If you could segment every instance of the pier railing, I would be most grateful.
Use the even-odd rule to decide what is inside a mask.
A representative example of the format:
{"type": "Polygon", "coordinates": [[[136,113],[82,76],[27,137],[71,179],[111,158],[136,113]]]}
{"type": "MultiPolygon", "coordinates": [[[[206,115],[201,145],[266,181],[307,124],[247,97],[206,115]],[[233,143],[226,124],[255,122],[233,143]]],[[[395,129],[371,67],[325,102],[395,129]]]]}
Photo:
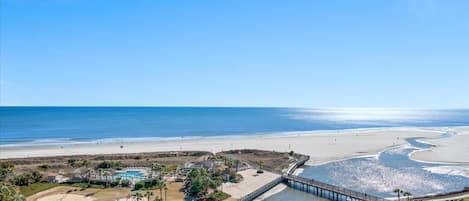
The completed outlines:
{"type": "Polygon", "coordinates": [[[280,177],[266,184],[252,192],[246,195],[239,199],[239,201],[249,201],[253,200],[257,197],[261,195],[269,190],[283,181],[285,179],[282,177],[280,177]]]}
{"type": "Polygon", "coordinates": [[[339,201],[339,196],[344,196],[347,198],[344,200],[361,201],[387,201],[386,199],[379,197],[360,192],[345,188],[336,186],[322,182],[310,179],[308,179],[292,175],[296,169],[301,166],[311,158],[308,156],[304,156],[299,160],[291,165],[284,173],[282,176],[266,184],[252,192],[246,195],[239,199],[239,201],[251,201],[269,190],[280,183],[284,182],[288,184],[292,184],[293,188],[295,186],[294,183],[298,183],[306,186],[308,190],[302,189],[310,193],[314,188],[318,194],[321,189],[321,195],[317,195],[322,197],[322,192],[325,191],[331,192],[336,197],[332,196],[333,200],[339,201]]]}
{"type": "Polygon", "coordinates": [[[294,163],[287,169],[286,174],[289,175],[293,174],[296,169],[297,168],[305,164],[305,162],[309,160],[310,158],[310,156],[303,156],[300,160],[294,163]]]}
{"type": "Polygon", "coordinates": [[[289,180],[296,182],[303,183],[303,184],[318,188],[323,189],[327,191],[334,192],[357,200],[376,201],[387,201],[387,200],[383,198],[352,190],[349,189],[336,186],[322,182],[291,175],[283,175],[283,178],[288,181],[289,180]]]}

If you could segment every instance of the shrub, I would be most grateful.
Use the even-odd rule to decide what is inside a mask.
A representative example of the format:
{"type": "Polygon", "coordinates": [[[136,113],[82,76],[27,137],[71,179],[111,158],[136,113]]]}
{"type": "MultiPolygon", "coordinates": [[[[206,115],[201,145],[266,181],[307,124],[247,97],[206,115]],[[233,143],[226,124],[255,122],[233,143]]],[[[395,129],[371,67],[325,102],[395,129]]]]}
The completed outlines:
{"type": "Polygon", "coordinates": [[[91,183],[90,188],[94,188],[103,189],[105,188],[105,185],[97,184],[92,184],[91,183]]]}
{"type": "Polygon", "coordinates": [[[76,183],[72,184],[73,187],[77,187],[83,189],[88,188],[90,185],[87,183],[76,183]]]}
{"type": "Polygon", "coordinates": [[[32,173],[26,173],[19,175],[15,175],[17,176],[13,177],[12,182],[13,183],[18,186],[26,186],[30,184],[40,182],[42,179],[43,175],[37,171],[33,171],[32,173]]]}
{"type": "Polygon", "coordinates": [[[49,165],[45,164],[41,165],[40,166],[39,164],[38,169],[42,170],[46,170],[49,169],[49,165]]]}
{"type": "Polygon", "coordinates": [[[139,190],[143,188],[145,186],[143,181],[140,181],[136,183],[134,187],[134,190],[139,190]]]}
{"type": "Polygon", "coordinates": [[[71,167],[75,167],[75,164],[77,160],[75,159],[68,159],[67,162],[71,167]]]}
{"type": "Polygon", "coordinates": [[[122,166],[122,162],[118,161],[116,162],[112,161],[108,161],[106,160],[102,162],[97,165],[97,168],[107,169],[110,168],[118,168],[122,166]]]}
{"type": "Polygon", "coordinates": [[[112,181],[110,184],[111,187],[115,187],[119,185],[119,181],[112,181]]]}
{"type": "Polygon", "coordinates": [[[10,176],[13,172],[13,170],[14,164],[10,162],[0,162],[0,181],[1,181],[5,180],[8,176],[9,174],[10,176]]]}
{"type": "Polygon", "coordinates": [[[130,185],[130,181],[126,179],[122,179],[124,180],[121,180],[121,186],[125,187],[129,187],[130,185]]]}
{"type": "Polygon", "coordinates": [[[3,184],[0,184],[0,200],[3,201],[25,201],[26,199],[24,196],[16,192],[15,189],[12,188],[3,184]]]}
{"type": "Polygon", "coordinates": [[[214,192],[209,195],[209,199],[212,200],[217,200],[215,201],[224,200],[228,198],[232,196],[224,192],[220,191],[216,191],[214,192]]]}

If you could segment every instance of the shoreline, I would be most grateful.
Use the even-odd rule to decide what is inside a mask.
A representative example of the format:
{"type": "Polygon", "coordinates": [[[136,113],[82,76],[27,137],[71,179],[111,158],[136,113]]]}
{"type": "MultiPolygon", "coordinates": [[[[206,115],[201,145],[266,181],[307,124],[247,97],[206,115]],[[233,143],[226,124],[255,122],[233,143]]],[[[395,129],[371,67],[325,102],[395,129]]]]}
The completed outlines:
{"type": "Polygon", "coordinates": [[[429,168],[425,168],[425,170],[435,173],[439,174],[456,175],[467,177],[469,177],[469,146],[467,143],[469,140],[469,128],[465,127],[460,128],[453,128],[456,134],[452,136],[447,138],[425,139],[419,139],[420,142],[431,145],[431,147],[424,149],[416,150],[408,154],[409,159],[419,162],[424,163],[440,164],[441,166],[429,168]]]}
{"type": "MultiPolygon", "coordinates": [[[[193,135],[172,137],[120,137],[89,139],[85,140],[81,139],[75,139],[63,137],[59,138],[43,139],[36,139],[29,141],[18,141],[18,143],[12,143],[0,144],[0,148],[21,147],[19,148],[32,147],[36,147],[56,145],[63,145],[70,146],[74,145],[99,144],[133,143],[139,143],[151,141],[157,142],[195,140],[212,139],[242,138],[255,137],[280,137],[299,136],[312,135],[324,133],[337,133],[358,132],[367,133],[365,132],[383,131],[393,129],[421,130],[439,132],[443,129],[448,128],[454,128],[452,127],[417,127],[405,126],[403,127],[374,127],[354,128],[340,129],[318,130],[295,131],[273,132],[258,132],[241,134],[223,135],[213,135],[209,136],[193,135]]],[[[459,127],[467,127],[465,126],[456,126],[459,127]]]]}
{"type": "Polygon", "coordinates": [[[168,140],[146,140],[135,142],[119,141],[115,141],[107,143],[94,143],[66,145],[24,146],[0,146],[0,159],[50,156],[85,155],[102,154],[135,153],[163,151],[203,151],[216,152],[233,149],[257,149],[279,151],[293,151],[312,156],[307,165],[315,165],[337,160],[343,160],[348,158],[372,156],[377,154],[391,147],[401,145],[407,143],[405,139],[411,137],[436,137],[447,131],[448,127],[389,127],[381,128],[354,129],[298,132],[279,133],[264,135],[234,136],[212,136],[199,138],[168,140]]]}

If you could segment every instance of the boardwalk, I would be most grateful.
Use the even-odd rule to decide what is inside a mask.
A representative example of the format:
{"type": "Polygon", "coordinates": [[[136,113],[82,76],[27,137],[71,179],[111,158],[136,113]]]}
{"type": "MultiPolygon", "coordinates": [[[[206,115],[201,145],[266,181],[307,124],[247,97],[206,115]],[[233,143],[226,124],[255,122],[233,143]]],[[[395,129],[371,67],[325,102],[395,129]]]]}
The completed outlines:
{"type": "Polygon", "coordinates": [[[313,194],[320,197],[335,201],[346,201],[344,200],[353,201],[387,201],[383,198],[374,196],[344,188],[325,183],[313,180],[291,175],[283,175],[284,181],[289,187],[309,193],[313,194]]]}

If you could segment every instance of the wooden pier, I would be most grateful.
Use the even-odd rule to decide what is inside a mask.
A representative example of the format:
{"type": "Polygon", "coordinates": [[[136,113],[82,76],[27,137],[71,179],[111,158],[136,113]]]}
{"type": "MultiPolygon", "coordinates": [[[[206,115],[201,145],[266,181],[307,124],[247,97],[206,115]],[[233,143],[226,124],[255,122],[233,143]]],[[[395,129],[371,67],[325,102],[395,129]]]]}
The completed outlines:
{"type": "Polygon", "coordinates": [[[292,175],[295,170],[309,160],[309,156],[304,158],[291,165],[283,175],[279,178],[268,183],[245,196],[238,200],[243,201],[251,201],[269,190],[275,186],[283,182],[291,188],[315,195],[316,196],[328,199],[334,201],[388,201],[383,198],[352,190],[321,182],[292,175]]]}
{"type": "Polygon", "coordinates": [[[283,175],[284,181],[289,187],[295,189],[334,201],[386,201],[386,199],[375,196],[369,195],[365,193],[359,192],[344,188],[325,183],[313,180],[291,175],[283,175]]]}

